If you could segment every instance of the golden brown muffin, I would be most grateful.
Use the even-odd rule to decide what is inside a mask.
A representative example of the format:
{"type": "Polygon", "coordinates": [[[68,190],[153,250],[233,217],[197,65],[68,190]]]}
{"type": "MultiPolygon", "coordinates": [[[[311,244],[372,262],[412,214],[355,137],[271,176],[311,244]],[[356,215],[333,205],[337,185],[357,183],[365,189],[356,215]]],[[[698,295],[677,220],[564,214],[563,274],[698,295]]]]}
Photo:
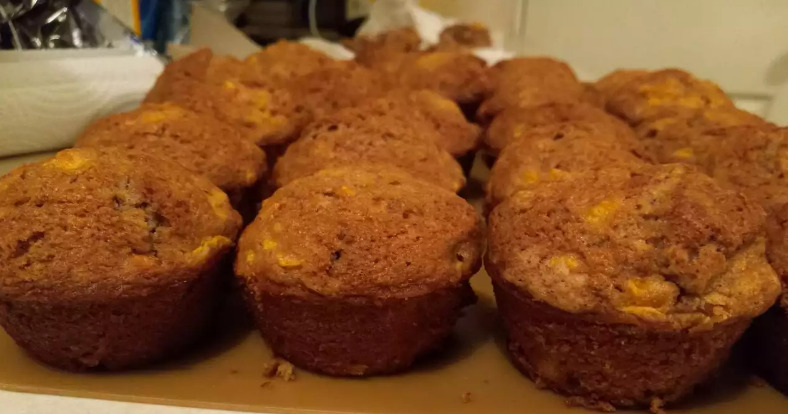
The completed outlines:
{"type": "Polygon", "coordinates": [[[478,23],[461,23],[448,26],[440,33],[439,38],[438,49],[447,50],[451,50],[460,48],[483,48],[492,46],[492,41],[489,30],[485,25],[478,23]]]}
{"type": "Polygon", "coordinates": [[[231,249],[241,223],[240,217],[231,207],[225,194],[208,180],[169,161],[144,154],[104,148],[83,148],[63,151],[49,160],[20,167],[0,179],[0,324],[15,341],[32,356],[50,365],[70,370],[99,369],[119,370],[144,365],[176,354],[196,340],[211,320],[221,277],[219,263],[231,249]]]}
{"type": "Polygon", "coordinates": [[[488,92],[490,86],[487,74],[485,61],[467,52],[461,51],[426,51],[424,52],[392,55],[386,59],[380,59],[374,67],[378,71],[387,75],[389,83],[396,86],[412,89],[425,89],[432,90],[462,105],[468,105],[480,102],[488,92]]]}
{"type": "Polygon", "coordinates": [[[621,121],[602,110],[593,106],[576,101],[572,102],[554,102],[530,107],[518,108],[514,107],[501,112],[490,125],[485,135],[485,143],[492,153],[497,153],[508,145],[524,137],[532,135],[532,130],[552,126],[564,124],[589,127],[594,127],[600,135],[610,135],[623,137],[628,139],[634,137],[632,130],[621,121]]]}
{"type": "Polygon", "coordinates": [[[459,164],[449,153],[414,132],[412,128],[407,128],[383,118],[371,120],[368,124],[356,122],[348,122],[338,117],[332,122],[318,122],[310,126],[302,137],[288,148],[284,155],[277,161],[273,174],[273,181],[277,189],[298,178],[313,174],[323,169],[363,164],[382,164],[398,168],[407,172],[418,178],[455,192],[460,190],[465,184],[465,178],[459,164]]]}
{"type": "Polygon", "coordinates": [[[717,85],[710,81],[696,78],[691,74],[678,69],[663,69],[645,74],[633,75],[612,93],[607,100],[607,110],[625,121],[631,125],[636,126],[644,121],[673,115],[682,111],[724,107],[732,107],[733,103],[717,85]]]}
{"type": "Polygon", "coordinates": [[[333,64],[294,79],[290,84],[290,91],[307,109],[314,120],[344,108],[357,106],[366,100],[383,94],[387,89],[387,85],[378,74],[351,61],[338,61],[333,64]]]}
{"type": "Polygon", "coordinates": [[[582,82],[583,90],[579,100],[584,103],[600,108],[605,109],[606,101],[604,96],[596,87],[594,83],[586,82],[582,82]]]}
{"type": "Polygon", "coordinates": [[[767,127],[768,123],[754,114],[731,107],[722,107],[694,111],[684,111],[672,116],[642,122],[635,130],[636,135],[640,137],[648,150],[653,153],[659,162],[666,163],[682,162],[691,164],[696,162],[695,150],[703,144],[698,142],[698,136],[702,139],[704,131],[735,126],[762,126],[767,127]]]}
{"type": "Polygon", "coordinates": [[[202,49],[168,65],[152,89],[145,98],[146,103],[173,102],[200,114],[214,116],[238,129],[244,137],[260,146],[275,145],[285,143],[295,138],[307,119],[302,107],[298,104],[286,89],[274,85],[257,74],[250,71],[241,61],[228,57],[215,57],[209,49],[202,49]]]}
{"type": "Polygon", "coordinates": [[[351,39],[343,39],[342,44],[356,54],[355,60],[365,66],[374,66],[382,59],[386,59],[393,55],[417,52],[420,48],[422,41],[417,31],[412,27],[405,27],[381,33],[375,36],[357,36],[351,39]]]}
{"type": "Polygon", "coordinates": [[[788,223],[788,203],[772,208],[767,223],[767,256],[772,266],[781,278],[783,287],[781,299],[769,311],[754,322],[753,327],[749,332],[749,344],[752,348],[751,356],[755,366],[763,377],[776,388],[788,396],[788,223]]]}
{"type": "Polygon", "coordinates": [[[171,103],[158,104],[144,104],[137,110],[105,117],[88,126],[75,143],[75,147],[102,147],[113,146],[129,150],[137,150],[172,160],[196,173],[204,175],[233,199],[241,197],[243,191],[252,187],[262,179],[266,171],[265,153],[253,143],[242,138],[238,131],[212,117],[201,115],[171,103]]]}
{"type": "Polygon", "coordinates": [[[342,123],[345,127],[358,128],[378,128],[384,133],[388,125],[393,123],[399,128],[407,130],[413,135],[434,142],[455,157],[460,157],[474,150],[478,145],[481,135],[480,128],[466,120],[457,104],[430,90],[396,90],[379,97],[370,99],[355,107],[346,108],[313,122],[308,129],[331,123],[342,123]]]}
{"type": "Polygon", "coordinates": [[[521,57],[499,62],[488,71],[493,86],[489,97],[482,103],[477,114],[477,121],[487,124],[498,114],[507,108],[536,106],[548,103],[559,102],[565,103],[578,101],[584,98],[585,88],[578,80],[573,70],[565,62],[545,57],[521,57]]]}
{"type": "Polygon", "coordinates": [[[617,166],[621,167],[638,166],[644,163],[649,163],[649,159],[642,156],[643,152],[637,141],[616,139],[597,135],[579,129],[570,131],[559,140],[549,137],[521,140],[513,143],[502,150],[490,173],[486,190],[487,210],[491,209],[519,190],[541,182],[564,179],[569,175],[587,170],[598,170],[617,166]]]}
{"type": "Polygon", "coordinates": [[[615,94],[622,87],[641,76],[649,74],[649,70],[639,69],[618,69],[608,74],[597,80],[594,84],[595,88],[606,100],[615,94]]]}
{"type": "Polygon", "coordinates": [[[707,130],[694,138],[694,151],[697,161],[706,172],[720,182],[735,188],[763,205],[767,210],[788,203],[788,178],[786,174],[788,167],[788,129],[766,124],[761,126],[739,126],[707,130]]]}
{"type": "Polygon", "coordinates": [[[284,40],[280,40],[247,57],[243,63],[251,70],[274,82],[288,82],[295,78],[306,75],[312,72],[333,64],[335,60],[326,54],[300,43],[284,40]]]}
{"type": "Polygon", "coordinates": [[[405,370],[420,356],[439,348],[450,333],[461,309],[475,298],[467,281],[480,268],[483,243],[483,226],[477,213],[467,202],[452,193],[388,168],[362,169],[345,168],[324,171],[289,183],[265,201],[258,217],[245,231],[239,243],[236,273],[245,289],[247,300],[263,336],[275,353],[302,368],[332,375],[353,376],[389,373],[405,370]]]}
{"type": "Polygon", "coordinates": [[[514,363],[538,383],[594,407],[625,407],[677,401],[715,372],[752,319],[769,309],[780,291],[779,279],[765,258],[764,210],[737,192],[718,187],[714,180],[683,164],[631,168],[613,168],[574,174],[569,179],[547,182],[519,192],[498,206],[490,216],[489,245],[485,265],[493,280],[497,303],[509,336],[509,348],[514,363]]]}

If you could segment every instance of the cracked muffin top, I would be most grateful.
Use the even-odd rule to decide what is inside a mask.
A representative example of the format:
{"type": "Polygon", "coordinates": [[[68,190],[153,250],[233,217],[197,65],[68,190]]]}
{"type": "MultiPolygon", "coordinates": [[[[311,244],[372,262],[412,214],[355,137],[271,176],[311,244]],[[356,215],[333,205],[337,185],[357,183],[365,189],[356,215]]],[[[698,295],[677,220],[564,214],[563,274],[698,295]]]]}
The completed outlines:
{"type": "Polygon", "coordinates": [[[216,263],[222,254],[230,250],[241,224],[241,218],[230,206],[227,196],[206,178],[195,174],[172,162],[145,154],[106,148],[82,148],[62,151],[51,159],[17,168],[0,179],[0,298],[13,297],[24,300],[85,300],[143,295],[149,290],[188,282],[216,263]]]}
{"type": "Polygon", "coordinates": [[[531,135],[531,131],[540,127],[561,124],[581,124],[593,127],[601,134],[620,136],[628,139],[634,136],[632,131],[627,125],[598,108],[591,105],[576,101],[567,102],[552,102],[534,106],[519,108],[510,108],[500,113],[490,125],[485,136],[485,144],[494,151],[499,151],[508,145],[524,137],[531,135]]]}
{"type": "Polygon", "coordinates": [[[171,103],[164,104],[144,104],[139,109],[129,112],[107,116],[91,124],[78,139],[75,146],[80,147],[100,147],[113,146],[129,150],[137,150],[170,159],[192,171],[204,175],[225,192],[233,192],[252,186],[262,177],[266,169],[265,153],[250,141],[243,139],[238,131],[212,117],[201,115],[171,103]]]}
{"type": "Polygon", "coordinates": [[[465,178],[460,165],[450,154],[422,136],[412,128],[396,123],[385,117],[366,117],[367,122],[357,122],[356,111],[348,114],[349,122],[341,117],[333,117],[325,122],[318,121],[309,127],[301,138],[290,146],[282,157],[278,159],[273,172],[274,183],[277,187],[281,187],[298,178],[313,174],[322,169],[362,164],[380,164],[392,166],[405,171],[421,179],[451,191],[459,191],[465,184],[465,178]]]}
{"type": "Polygon", "coordinates": [[[172,102],[198,113],[213,116],[237,129],[244,137],[260,146],[264,146],[284,143],[294,139],[308,118],[303,109],[285,88],[274,84],[269,80],[252,71],[240,61],[231,57],[215,56],[209,49],[202,49],[166,66],[164,70],[145,99],[146,103],[172,102]]]}
{"type": "Polygon", "coordinates": [[[788,128],[782,128],[767,124],[762,126],[740,126],[708,130],[695,138],[699,163],[706,172],[722,183],[732,186],[760,203],[768,209],[788,202],[788,128]]]}
{"type": "Polygon", "coordinates": [[[710,142],[704,142],[714,137],[714,133],[706,134],[712,130],[738,126],[748,126],[770,128],[770,124],[761,118],[748,112],[731,107],[721,107],[691,111],[684,111],[672,116],[649,121],[645,121],[638,126],[635,131],[649,151],[654,154],[658,161],[664,163],[673,163],[678,162],[696,164],[702,154],[695,153],[707,146],[710,142]]]}
{"type": "Polygon", "coordinates": [[[534,298],[562,310],[612,322],[648,324],[656,329],[706,329],[730,319],[754,317],[768,309],[779,294],[779,280],[765,258],[764,213],[762,208],[739,193],[719,187],[714,180],[686,165],[669,164],[660,166],[644,166],[640,170],[614,168],[575,174],[564,180],[547,182],[519,192],[498,206],[491,214],[487,263],[497,276],[519,287],[534,298]]]}
{"type": "Polygon", "coordinates": [[[697,78],[690,73],[677,69],[665,69],[642,74],[632,74],[626,77],[622,82],[607,99],[607,110],[632,125],[637,125],[646,120],[673,115],[682,111],[734,106],[732,102],[726,94],[713,82],[697,78]]]}
{"type": "Polygon", "coordinates": [[[480,267],[483,244],[483,225],[478,214],[466,201],[452,193],[416,179],[405,173],[381,166],[377,167],[329,169],[295,181],[279,190],[264,202],[258,217],[244,232],[239,242],[235,271],[257,293],[261,291],[299,296],[314,295],[337,297],[365,297],[382,298],[415,296],[454,286],[469,279],[480,267]]]}
{"type": "Polygon", "coordinates": [[[357,106],[367,99],[383,94],[387,89],[387,85],[378,73],[350,61],[336,61],[335,63],[293,79],[290,83],[290,89],[292,93],[306,108],[314,120],[344,108],[357,106]]]}
{"type": "Polygon", "coordinates": [[[280,40],[247,57],[243,63],[256,73],[275,82],[286,82],[298,77],[303,76],[332,64],[335,60],[326,54],[300,43],[284,40],[280,40]]]}
{"type": "Polygon", "coordinates": [[[508,146],[501,152],[491,170],[486,189],[486,198],[488,209],[495,206],[518,191],[546,181],[561,180],[574,173],[590,170],[606,169],[615,166],[621,168],[632,166],[638,168],[643,164],[649,162],[639,155],[639,147],[637,142],[602,138],[579,131],[569,133],[561,139],[544,138],[532,140],[520,140],[508,146]]]}
{"type": "Polygon", "coordinates": [[[479,127],[467,121],[457,104],[430,90],[397,90],[380,97],[365,101],[358,106],[343,109],[313,122],[304,133],[312,129],[318,129],[328,124],[339,124],[348,129],[376,129],[380,132],[385,132],[387,128],[395,127],[417,137],[433,142],[454,156],[460,156],[476,148],[480,138],[481,132],[479,127]]]}

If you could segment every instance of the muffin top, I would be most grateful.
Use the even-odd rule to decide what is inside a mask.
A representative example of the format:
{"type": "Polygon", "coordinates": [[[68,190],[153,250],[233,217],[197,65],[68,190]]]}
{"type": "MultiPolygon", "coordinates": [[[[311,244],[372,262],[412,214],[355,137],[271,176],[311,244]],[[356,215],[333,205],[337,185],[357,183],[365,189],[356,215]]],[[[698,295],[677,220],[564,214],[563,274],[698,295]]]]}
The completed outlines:
{"type": "Polygon", "coordinates": [[[151,290],[186,283],[217,262],[222,254],[230,250],[241,224],[241,218],[230,206],[227,196],[206,178],[195,174],[172,162],[146,154],[109,148],[82,148],[62,151],[49,160],[19,167],[0,179],[0,299],[34,300],[98,300],[148,294],[151,290]]]}
{"type": "Polygon", "coordinates": [[[382,164],[399,168],[419,178],[451,191],[457,191],[464,186],[465,180],[461,167],[451,155],[420,135],[414,135],[413,130],[385,118],[373,119],[367,124],[356,122],[346,122],[339,118],[334,122],[319,122],[310,126],[302,137],[288,148],[284,155],[278,159],[274,169],[273,179],[276,186],[281,187],[298,178],[309,175],[323,169],[362,164],[382,164]]]}
{"type": "Polygon", "coordinates": [[[336,61],[335,63],[296,78],[290,84],[291,93],[307,108],[313,118],[319,118],[343,108],[357,106],[367,99],[383,94],[388,86],[378,74],[351,61],[336,61]]]}
{"type": "Polygon", "coordinates": [[[493,81],[494,92],[499,92],[508,89],[522,89],[524,85],[531,88],[552,89],[575,89],[579,91],[581,85],[572,69],[567,63],[553,58],[540,56],[513,58],[499,62],[490,69],[491,77],[493,81]]]}
{"type": "Polygon", "coordinates": [[[384,60],[394,55],[415,52],[420,49],[422,41],[417,31],[412,27],[405,27],[388,31],[373,36],[357,36],[351,39],[343,39],[342,44],[356,54],[355,60],[363,65],[373,67],[377,65],[382,58],[384,60]]]}
{"type": "Polygon", "coordinates": [[[300,43],[284,40],[280,40],[247,57],[244,62],[251,70],[275,82],[287,82],[293,79],[310,73],[333,63],[334,59],[319,51],[300,43]]]}
{"type": "Polygon", "coordinates": [[[644,74],[635,75],[618,87],[607,100],[607,109],[627,122],[632,125],[637,125],[646,120],[669,116],[682,111],[734,106],[732,102],[722,90],[715,84],[707,80],[699,79],[684,71],[677,69],[665,69],[644,74]]]}
{"type": "Polygon", "coordinates": [[[581,130],[574,130],[559,140],[555,140],[550,137],[530,140],[521,140],[513,143],[501,151],[491,171],[487,184],[486,199],[488,208],[492,208],[519,190],[526,189],[547,181],[566,179],[568,174],[589,170],[605,169],[615,166],[622,168],[633,166],[638,167],[649,161],[642,159],[637,141],[611,139],[581,130]]]}
{"type": "Polygon", "coordinates": [[[204,175],[225,192],[233,192],[253,185],[262,177],[266,169],[265,153],[250,141],[244,139],[236,129],[209,116],[200,115],[171,103],[162,104],[144,104],[137,110],[105,117],[93,123],[85,130],[76,143],[76,147],[99,147],[114,146],[129,150],[137,150],[170,159],[192,171],[204,175]]]}
{"type": "Polygon", "coordinates": [[[349,128],[383,128],[382,133],[393,124],[415,136],[434,142],[440,147],[455,156],[460,156],[476,148],[481,135],[479,127],[467,121],[457,104],[432,91],[426,90],[397,90],[380,97],[370,99],[355,107],[343,109],[314,122],[310,127],[319,127],[327,123],[339,123],[349,128]]]}
{"type": "Polygon", "coordinates": [[[258,74],[253,72],[239,60],[229,57],[215,57],[209,49],[202,49],[168,65],[152,89],[145,98],[146,103],[172,102],[203,115],[214,116],[238,129],[244,137],[260,146],[279,144],[294,139],[306,120],[303,110],[295,101],[287,90],[272,83],[258,74]]]}
{"type": "Polygon", "coordinates": [[[594,127],[601,134],[613,135],[629,138],[633,136],[631,129],[619,120],[600,109],[593,106],[575,101],[571,102],[553,102],[535,106],[520,108],[510,108],[500,113],[490,125],[485,136],[485,144],[494,151],[499,151],[513,142],[530,135],[535,128],[559,124],[574,124],[594,127]]]}
{"type": "Polygon", "coordinates": [[[693,164],[697,162],[696,150],[706,145],[698,141],[705,139],[703,133],[708,130],[736,126],[768,126],[767,122],[761,118],[748,112],[731,107],[720,107],[700,110],[693,110],[683,111],[671,116],[642,122],[635,130],[636,135],[640,137],[648,150],[653,153],[659,162],[666,163],[680,162],[693,164]]]}
{"type": "Polygon", "coordinates": [[[462,104],[478,102],[488,93],[490,85],[488,80],[485,61],[465,51],[426,51],[417,53],[401,54],[391,57],[381,66],[376,67],[379,71],[387,73],[391,83],[411,89],[425,89],[432,90],[449,99],[462,104]]]}
{"type": "Polygon", "coordinates": [[[765,258],[764,210],[739,193],[722,188],[709,177],[686,165],[671,164],[660,166],[643,166],[641,170],[612,168],[573,174],[565,180],[547,182],[529,191],[520,191],[498,206],[490,216],[488,263],[498,276],[536,299],[562,310],[614,323],[648,324],[656,329],[706,329],[732,318],[756,316],[768,309],[779,293],[779,281],[765,258]]]}
{"type": "Polygon", "coordinates": [[[239,243],[236,272],[254,292],[307,296],[313,295],[354,298],[363,297],[382,298],[415,296],[454,286],[468,279],[479,269],[483,242],[483,225],[477,213],[467,202],[450,192],[413,178],[408,174],[385,167],[329,169],[295,181],[279,190],[265,202],[257,218],[244,232],[239,243]]]}
{"type": "Polygon", "coordinates": [[[461,23],[448,26],[440,33],[438,47],[440,49],[475,48],[483,48],[492,46],[492,40],[489,31],[485,25],[478,23],[461,23]]]}
{"type": "Polygon", "coordinates": [[[622,87],[641,76],[649,74],[649,70],[639,69],[619,69],[611,72],[599,79],[594,83],[594,87],[598,91],[607,99],[612,96],[622,87]]]}
{"type": "Polygon", "coordinates": [[[740,126],[707,130],[694,139],[700,148],[695,151],[699,154],[698,162],[709,174],[722,183],[735,187],[768,208],[785,204],[788,200],[788,129],[766,124],[761,126],[740,126]]]}

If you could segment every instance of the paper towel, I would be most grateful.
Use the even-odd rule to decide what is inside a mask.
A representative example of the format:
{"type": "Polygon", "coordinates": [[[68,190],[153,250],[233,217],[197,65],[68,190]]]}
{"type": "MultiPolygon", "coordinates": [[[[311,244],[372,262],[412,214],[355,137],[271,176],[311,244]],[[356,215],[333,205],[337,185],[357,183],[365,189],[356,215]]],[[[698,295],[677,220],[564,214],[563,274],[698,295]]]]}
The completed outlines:
{"type": "Polygon", "coordinates": [[[96,56],[96,51],[82,57],[78,53],[65,58],[61,53],[58,59],[48,60],[39,55],[32,59],[19,58],[15,59],[0,58],[0,122],[0,157],[65,148],[71,145],[87,124],[101,116],[134,108],[139,104],[162,70],[163,64],[154,56],[96,56]]]}

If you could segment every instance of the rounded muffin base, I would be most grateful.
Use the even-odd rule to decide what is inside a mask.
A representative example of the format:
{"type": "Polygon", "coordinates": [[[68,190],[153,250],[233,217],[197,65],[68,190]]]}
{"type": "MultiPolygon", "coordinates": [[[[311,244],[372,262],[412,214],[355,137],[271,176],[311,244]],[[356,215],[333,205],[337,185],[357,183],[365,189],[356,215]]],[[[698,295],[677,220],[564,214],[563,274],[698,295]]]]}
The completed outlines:
{"type": "Polygon", "coordinates": [[[748,340],[754,365],[759,373],[773,386],[784,394],[788,395],[788,309],[776,305],[754,321],[752,330],[748,332],[748,340]]]}
{"type": "Polygon", "coordinates": [[[303,369],[333,376],[364,376],[396,373],[408,369],[417,358],[441,348],[450,334],[463,308],[476,300],[469,283],[465,282],[459,285],[419,296],[399,299],[339,298],[308,298],[264,293],[255,300],[247,289],[245,297],[261,333],[275,354],[303,369]]]}
{"type": "Polygon", "coordinates": [[[658,331],[639,326],[598,322],[554,308],[544,303],[533,300],[511,283],[493,278],[495,296],[508,338],[508,347],[512,363],[537,384],[572,398],[574,402],[593,408],[632,407],[674,402],[690,394],[695,387],[713,375],[727,359],[731,348],[750,324],[750,320],[738,320],[707,331],[658,331]]]}
{"type": "Polygon", "coordinates": [[[114,371],[141,367],[174,355],[191,345],[205,333],[212,323],[219,298],[220,266],[205,272],[193,281],[141,296],[109,298],[105,301],[82,302],[78,301],[53,302],[0,300],[0,324],[15,342],[32,357],[48,365],[70,371],[103,370],[114,371]]]}

